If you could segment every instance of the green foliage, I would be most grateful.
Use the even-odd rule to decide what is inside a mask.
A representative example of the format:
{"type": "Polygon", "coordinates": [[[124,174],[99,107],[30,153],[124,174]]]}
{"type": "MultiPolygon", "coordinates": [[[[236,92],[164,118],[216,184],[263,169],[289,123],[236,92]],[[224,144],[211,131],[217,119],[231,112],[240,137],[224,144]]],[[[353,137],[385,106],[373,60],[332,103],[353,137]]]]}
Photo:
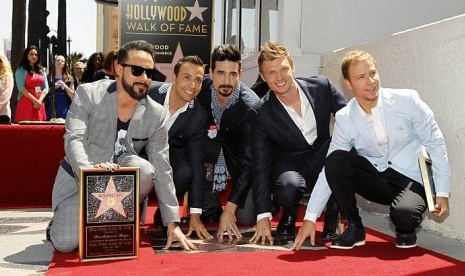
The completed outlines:
{"type": "Polygon", "coordinates": [[[70,63],[70,69],[72,69],[73,68],[75,63],[79,61],[83,62],[85,65],[87,61],[87,58],[83,57],[83,53],[79,52],[71,52],[70,55],[69,59],[70,63]]]}

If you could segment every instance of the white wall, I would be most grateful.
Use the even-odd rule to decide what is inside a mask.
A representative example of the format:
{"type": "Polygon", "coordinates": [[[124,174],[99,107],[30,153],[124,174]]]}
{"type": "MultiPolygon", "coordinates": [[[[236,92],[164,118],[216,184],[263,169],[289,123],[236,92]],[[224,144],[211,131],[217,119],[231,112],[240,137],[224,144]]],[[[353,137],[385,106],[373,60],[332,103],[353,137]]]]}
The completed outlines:
{"type": "MultiPolygon", "coordinates": [[[[463,220],[465,211],[465,201],[462,196],[465,192],[465,172],[463,168],[465,152],[465,51],[465,14],[453,18],[385,38],[332,53],[323,53],[321,62],[322,66],[321,73],[327,75],[338,87],[343,88],[342,77],[340,70],[340,62],[345,53],[349,50],[360,48],[366,50],[372,54],[377,61],[377,65],[383,87],[410,88],[417,90],[420,96],[433,110],[437,121],[444,135],[447,145],[452,174],[450,208],[452,213],[445,221],[436,221],[431,215],[421,224],[425,228],[440,232],[444,235],[461,239],[465,239],[465,221],[463,220]]],[[[362,204],[370,210],[376,210],[376,206],[369,204],[362,204]]]]}
{"type": "Polygon", "coordinates": [[[348,1],[343,0],[307,0],[302,2],[302,51],[310,53],[322,53],[358,44],[377,40],[385,36],[419,26],[465,13],[465,1],[461,0],[355,0],[348,1]]]}
{"type": "MultiPolygon", "coordinates": [[[[323,0],[279,0],[278,37],[279,42],[286,46],[295,60],[296,68],[296,76],[308,76],[318,74],[320,65],[319,54],[376,40],[395,33],[454,16],[465,13],[465,0],[459,0],[323,0]]],[[[257,64],[257,55],[244,59],[243,78],[245,82],[250,85],[254,83],[258,73],[257,64]]]]}

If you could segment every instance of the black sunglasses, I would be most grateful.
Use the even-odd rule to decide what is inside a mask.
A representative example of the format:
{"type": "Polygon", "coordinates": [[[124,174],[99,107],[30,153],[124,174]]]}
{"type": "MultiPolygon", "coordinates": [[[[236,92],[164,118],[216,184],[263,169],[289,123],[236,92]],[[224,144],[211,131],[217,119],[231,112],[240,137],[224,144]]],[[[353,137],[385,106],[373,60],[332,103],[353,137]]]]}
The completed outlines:
{"type": "Polygon", "coordinates": [[[152,68],[153,69],[146,68],[140,67],[142,66],[133,65],[122,63],[121,66],[126,67],[130,67],[132,75],[138,77],[142,75],[145,71],[147,78],[154,78],[152,77],[156,74],[157,70],[152,68]]]}

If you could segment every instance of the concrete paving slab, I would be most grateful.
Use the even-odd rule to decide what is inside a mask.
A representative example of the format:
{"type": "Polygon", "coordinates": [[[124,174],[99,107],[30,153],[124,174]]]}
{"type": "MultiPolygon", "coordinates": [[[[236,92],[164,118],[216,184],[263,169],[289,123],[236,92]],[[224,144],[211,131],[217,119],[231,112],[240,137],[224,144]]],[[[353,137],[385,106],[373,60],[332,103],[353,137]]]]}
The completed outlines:
{"type": "Polygon", "coordinates": [[[0,275],[44,275],[52,259],[53,249],[51,243],[45,240],[45,230],[52,216],[50,209],[27,209],[22,210],[6,210],[0,211],[0,275]]]}

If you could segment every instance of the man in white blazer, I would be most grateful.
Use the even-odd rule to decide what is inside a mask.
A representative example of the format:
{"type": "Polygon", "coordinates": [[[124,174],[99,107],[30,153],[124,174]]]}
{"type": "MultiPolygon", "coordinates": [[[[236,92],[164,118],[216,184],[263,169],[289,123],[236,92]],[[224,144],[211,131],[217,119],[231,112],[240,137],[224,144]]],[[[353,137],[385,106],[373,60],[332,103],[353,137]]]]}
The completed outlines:
{"type": "Polygon", "coordinates": [[[434,214],[441,218],[449,212],[450,170],[444,138],[433,116],[433,112],[419,97],[416,91],[407,89],[389,89],[380,87],[380,80],[373,57],[365,51],[357,50],[347,53],[343,60],[341,68],[345,83],[355,96],[348,105],[336,114],[336,121],[325,167],[311,196],[302,228],[296,238],[293,249],[299,249],[308,235],[313,245],[315,240],[315,222],[324,206],[325,199],[332,193],[349,219],[348,226],[340,238],[332,242],[331,248],[348,249],[365,244],[365,232],[356,203],[356,193],[370,201],[390,206],[390,217],[396,229],[396,247],[401,248],[416,247],[416,235],[415,230],[422,220],[422,216],[427,208],[426,199],[418,164],[418,160],[424,147],[429,154],[433,165],[433,174],[436,192],[436,201],[434,214]]]}
{"type": "Polygon", "coordinates": [[[81,85],[77,91],[66,119],[65,146],[65,157],[58,170],[52,194],[52,209],[54,213],[50,227],[50,240],[57,251],[69,252],[78,248],[78,186],[79,167],[95,167],[113,171],[121,167],[140,167],[140,201],[144,199],[154,186],[157,195],[162,218],[168,228],[167,248],[175,241],[180,241],[184,248],[188,250],[195,247],[184,235],[178,226],[179,218],[179,206],[176,198],[168,150],[168,138],[165,126],[165,109],[147,96],[155,70],[155,51],[153,45],[144,41],[131,41],[122,46],[118,53],[118,64],[116,68],[116,81],[104,80],[81,85]],[[148,157],[148,161],[139,156],[140,152],[145,147],[148,157]]]}

